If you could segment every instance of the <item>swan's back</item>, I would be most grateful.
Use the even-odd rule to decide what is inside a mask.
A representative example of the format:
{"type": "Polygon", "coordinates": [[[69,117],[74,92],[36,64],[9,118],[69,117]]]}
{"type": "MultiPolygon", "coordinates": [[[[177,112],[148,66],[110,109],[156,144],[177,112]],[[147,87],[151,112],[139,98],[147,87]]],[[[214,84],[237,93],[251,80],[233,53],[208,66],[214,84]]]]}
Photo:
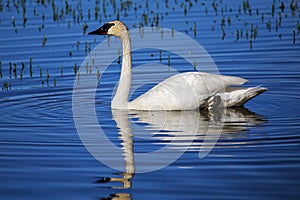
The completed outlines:
{"type": "Polygon", "coordinates": [[[224,91],[226,87],[233,85],[240,85],[248,81],[247,80],[237,77],[203,73],[204,72],[188,72],[175,75],[165,80],[157,85],[151,89],[146,93],[140,96],[136,99],[129,103],[129,109],[144,110],[190,110],[197,109],[201,107],[206,104],[209,98],[217,93],[224,91]]]}

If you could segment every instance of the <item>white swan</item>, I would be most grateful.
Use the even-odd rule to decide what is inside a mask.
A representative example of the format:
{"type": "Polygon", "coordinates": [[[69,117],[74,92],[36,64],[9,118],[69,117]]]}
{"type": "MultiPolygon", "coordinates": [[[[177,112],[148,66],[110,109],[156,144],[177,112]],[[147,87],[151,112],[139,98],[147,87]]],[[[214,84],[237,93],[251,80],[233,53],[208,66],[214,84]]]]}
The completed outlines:
{"type": "Polygon", "coordinates": [[[132,61],[130,39],[130,35],[127,26],[120,21],[112,21],[105,24],[97,30],[87,33],[90,35],[111,35],[119,37],[122,43],[123,53],[122,66],[120,78],[117,90],[112,102],[111,107],[115,109],[146,110],[180,110],[207,109],[211,109],[217,106],[230,107],[241,106],[249,100],[261,93],[267,90],[267,88],[259,87],[233,89],[227,90],[229,86],[240,85],[248,81],[238,77],[218,75],[199,72],[188,72],[175,75],[165,80],[131,102],[127,102],[131,84],[132,68],[132,61]]]}

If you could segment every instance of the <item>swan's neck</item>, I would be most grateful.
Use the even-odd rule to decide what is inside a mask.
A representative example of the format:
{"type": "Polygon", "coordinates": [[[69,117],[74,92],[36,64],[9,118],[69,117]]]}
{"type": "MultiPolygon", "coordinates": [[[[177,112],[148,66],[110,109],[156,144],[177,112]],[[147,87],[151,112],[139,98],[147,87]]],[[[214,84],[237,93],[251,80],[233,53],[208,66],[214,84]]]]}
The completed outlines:
{"type": "Polygon", "coordinates": [[[123,52],[122,62],[122,66],[120,78],[117,90],[113,99],[111,107],[115,109],[127,109],[128,103],[128,97],[130,89],[131,83],[131,74],[132,74],[131,70],[132,64],[131,51],[130,38],[129,31],[125,32],[120,36],[122,44],[123,52]]]}

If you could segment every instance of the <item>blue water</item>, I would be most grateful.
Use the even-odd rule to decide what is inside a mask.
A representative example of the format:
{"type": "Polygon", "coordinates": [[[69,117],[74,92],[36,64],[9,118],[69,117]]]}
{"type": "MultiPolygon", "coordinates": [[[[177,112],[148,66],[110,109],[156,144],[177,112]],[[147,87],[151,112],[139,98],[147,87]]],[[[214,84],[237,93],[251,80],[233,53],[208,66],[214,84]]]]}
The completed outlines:
{"type": "MultiPolygon", "coordinates": [[[[118,1],[101,1],[98,5],[94,2],[68,1],[68,7],[64,1],[45,1],[0,1],[0,59],[1,63],[0,84],[0,108],[1,112],[0,129],[0,199],[7,199],[272,199],[298,199],[300,195],[300,137],[299,133],[300,105],[299,9],[296,4],[299,1],[283,1],[285,6],[284,10],[280,10],[281,1],[275,1],[273,17],[272,8],[273,0],[265,1],[249,1],[250,6],[244,13],[242,1],[178,1],[160,2],[156,1],[124,3],[122,7],[118,1]],[[94,30],[105,22],[116,19],[118,14],[131,30],[143,26],[156,25],[183,33],[195,40],[204,47],[215,62],[221,74],[238,76],[249,80],[246,86],[262,85],[270,90],[245,104],[245,108],[225,110],[218,113],[196,112],[111,112],[110,104],[119,76],[118,49],[113,49],[117,57],[102,75],[96,90],[95,112],[102,129],[108,139],[122,152],[121,159],[112,152],[103,153],[103,158],[119,163],[124,170],[120,171],[105,165],[90,154],[81,139],[75,126],[72,105],[73,86],[76,79],[75,73],[90,51],[107,38],[88,36],[83,31],[84,22],[88,25],[87,31],[94,30]],[[182,153],[180,158],[160,169],[141,174],[138,170],[153,169],[161,162],[161,158],[166,160],[169,154],[163,155],[156,160],[139,160],[137,156],[141,153],[149,153],[163,148],[171,142],[170,152],[182,153]],[[212,142],[217,142],[205,158],[200,158],[199,154],[207,152],[212,142]],[[257,36],[251,38],[251,26],[257,29],[257,36]],[[227,33],[223,40],[222,18],[225,19],[223,30],[227,33]],[[99,7],[99,16],[95,19],[96,7],[99,7]],[[269,20],[272,29],[266,28],[269,20]],[[237,41],[236,30],[241,34],[237,41]],[[210,140],[205,143],[205,136],[209,136],[210,140]],[[28,20],[23,24],[24,14],[28,20]],[[32,58],[32,71],[30,67],[30,58],[32,58]],[[217,9],[217,13],[212,6],[213,2],[217,9]],[[227,24],[230,16],[231,25],[227,24]],[[281,24],[276,27],[281,19],[281,24]]],[[[143,49],[133,52],[134,76],[136,90],[132,92],[132,99],[150,89],[155,83],[142,84],[150,77],[161,79],[172,74],[171,68],[177,71],[194,71],[193,66],[169,52],[155,49],[143,49]],[[168,56],[170,56],[170,67],[148,69],[145,73],[139,66],[154,62],[168,67],[168,56]]],[[[120,42],[111,37],[109,42],[118,44],[120,42]]],[[[90,123],[91,130],[97,126],[90,123]]],[[[201,66],[197,66],[197,70],[201,71],[201,66]]]]}

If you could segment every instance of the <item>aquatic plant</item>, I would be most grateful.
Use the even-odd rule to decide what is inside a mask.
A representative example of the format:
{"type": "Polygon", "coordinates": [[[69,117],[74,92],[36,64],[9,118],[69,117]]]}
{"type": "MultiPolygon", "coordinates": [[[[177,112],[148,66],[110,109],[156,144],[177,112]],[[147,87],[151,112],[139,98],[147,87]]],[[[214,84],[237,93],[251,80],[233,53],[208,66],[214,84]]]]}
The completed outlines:
{"type": "Polygon", "coordinates": [[[48,39],[44,36],[42,40],[42,46],[44,47],[46,44],[47,40],[48,39]]]}
{"type": "MultiPolygon", "coordinates": [[[[53,47],[56,41],[48,30],[56,29],[59,31],[71,31],[83,30],[80,34],[85,35],[87,31],[90,27],[111,19],[118,19],[131,21],[130,28],[139,28],[141,37],[144,37],[144,26],[150,26],[161,31],[161,39],[167,34],[163,31],[163,26],[171,28],[172,38],[176,29],[177,29],[197,39],[203,37],[202,32],[205,29],[219,35],[219,40],[231,41],[234,43],[247,42],[249,45],[249,49],[255,49],[255,43],[263,35],[267,33],[275,39],[289,39],[291,44],[297,44],[300,31],[298,0],[292,0],[283,1],[279,0],[271,0],[269,6],[263,9],[254,4],[253,1],[245,0],[232,4],[222,0],[199,1],[195,0],[173,1],[166,1],[162,3],[158,1],[131,1],[109,0],[97,0],[88,4],[82,1],[68,1],[42,0],[32,1],[9,0],[5,1],[0,1],[0,12],[12,13],[7,23],[11,32],[15,35],[23,33],[23,29],[29,29],[33,33],[38,41],[37,43],[47,51],[49,47],[53,47]],[[293,20],[295,24],[287,32],[283,31],[284,23],[293,20]],[[212,21],[208,26],[203,26],[202,21],[198,19],[203,16],[212,21]],[[178,18],[178,24],[170,27],[171,21],[178,18]]],[[[89,40],[81,38],[76,35],[73,41],[64,46],[63,50],[59,51],[61,58],[65,58],[72,63],[59,63],[54,66],[47,66],[36,59],[36,55],[31,55],[26,58],[21,58],[18,60],[5,60],[0,63],[0,78],[8,78],[7,85],[11,85],[9,79],[17,79],[23,81],[29,77],[34,78],[39,77],[44,82],[43,86],[51,84],[56,85],[59,80],[56,76],[62,77],[66,75],[75,74],[78,72],[78,67],[75,61],[78,55],[89,54],[96,43],[96,38],[89,40]],[[43,68],[48,70],[43,73],[43,68]]],[[[158,52],[151,53],[150,56],[159,55],[159,61],[163,62],[163,52],[159,49],[158,52]]],[[[92,73],[93,63],[87,67],[87,73],[92,73]]],[[[121,63],[119,48],[116,63],[121,63]]],[[[168,59],[168,65],[171,65],[171,59],[169,54],[168,59]]],[[[111,42],[111,38],[108,38],[108,47],[111,42]]],[[[194,63],[194,68],[197,64],[198,63],[194,63]]],[[[0,18],[0,23],[3,23],[0,18]]]]}

